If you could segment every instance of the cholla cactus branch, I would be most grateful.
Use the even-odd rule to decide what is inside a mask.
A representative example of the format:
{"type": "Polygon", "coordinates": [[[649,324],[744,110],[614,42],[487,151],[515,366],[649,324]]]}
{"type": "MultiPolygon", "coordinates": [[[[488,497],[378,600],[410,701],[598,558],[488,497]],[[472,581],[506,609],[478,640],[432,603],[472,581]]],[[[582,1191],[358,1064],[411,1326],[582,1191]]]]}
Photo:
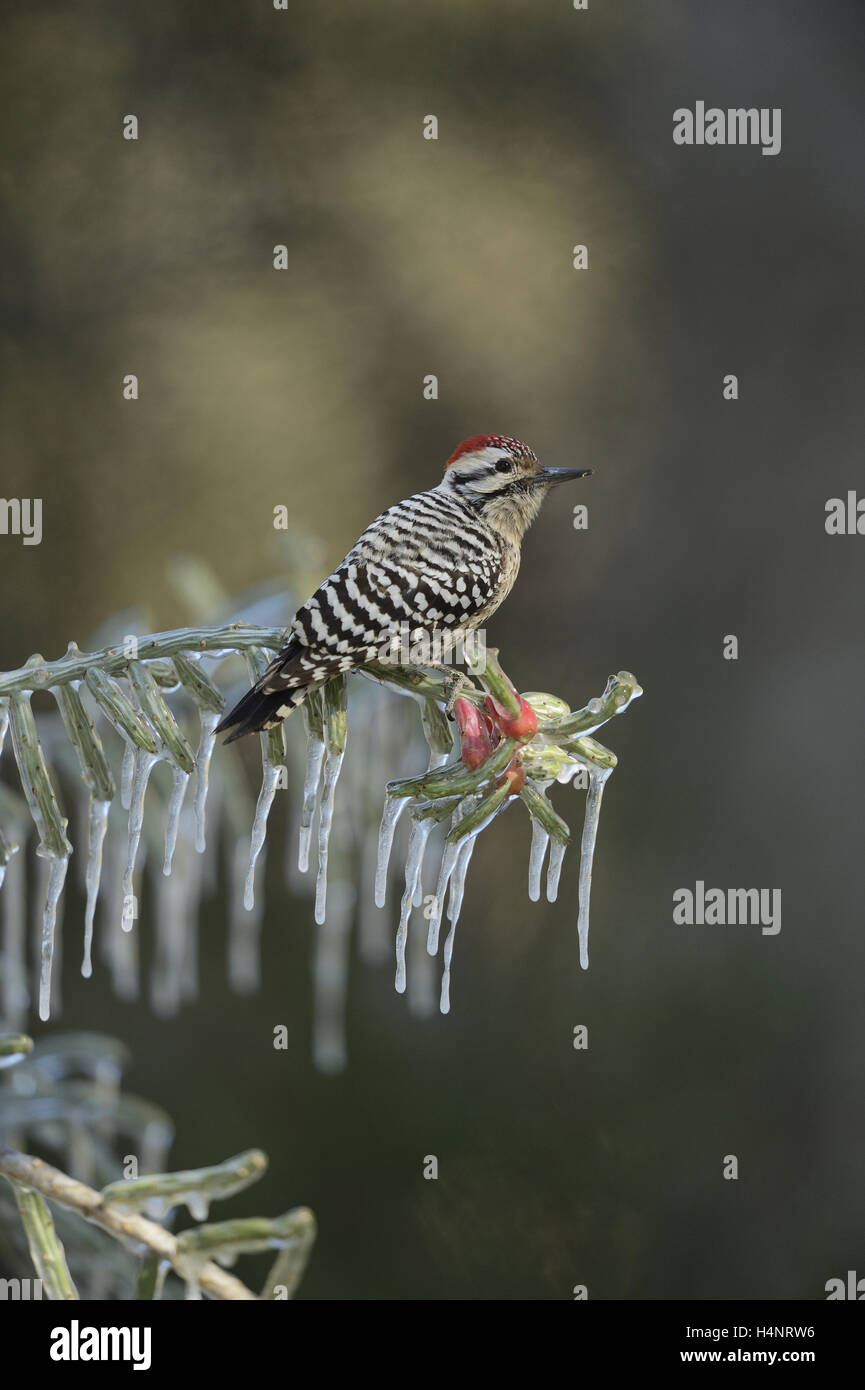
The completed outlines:
{"type": "Polygon", "coordinates": [[[16,1064],[33,1051],[33,1039],[23,1034],[0,1035],[0,1068],[8,1067],[16,1064]]]}
{"type": "Polygon", "coordinates": [[[261,1150],[248,1150],[218,1165],[197,1169],[126,1179],[110,1184],[101,1191],[104,1205],[114,1205],[129,1210],[137,1210],[152,1203],[168,1208],[182,1202],[187,1205],[194,1219],[205,1220],[207,1206],[211,1201],[225,1199],[242,1191],[260,1178],[267,1169],[267,1157],[261,1150]]]}
{"type": "MultiPolygon", "coordinates": [[[[206,1222],[210,1203],[236,1195],[258,1180],[268,1168],[266,1154],[254,1148],[214,1166],[177,1172],[158,1172],[108,1183],[101,1191],[32,1155],[0,1144],[0,1173],[13,1188],[35,1268],[50,1299],[78,1298],[67,1267],[64,1247],[45,1199],[82,1219],[80,1224],[64,1216],[60,1226],[75,1258],[89,1257],[80,1274],[86,1281],[95,1251],[101,1271],[114,1262],[112,1253],[88,1237],[89,1226],[98,1227],[141,1259],[136,1285],[137,1298],[159,1298],[167,1269],[173,1269],[186,1283],[188,1298],[200,1298],[202,1290],[217,1298],[250,1300],[256,1297],[244,1284],[209,1261],[210,1254],[227,1259],[248,1251],[271,1249],[279,1252],[261,1298],[292,1298],[315,1238],[315,1217],[304,1207],[272,1219],[255,1217],[193,1228],[176,1238],[159,1223],[183,1202],[196,1222],[206,1222]]],[[[93,1034],[75,1033],[44,1038],[36,1046],[24,1035],[0,1036],[0,1065],[21,1064],[21,1086],[4,1084],[0,1112],[0,1130],[49,1135],[52,1148],[66,1146],[66,1165],[89,1179],[92,1174],[117,1172],[117,1160],[104,1136],[114,1134],[125,1149],[131,1138],[142,1165],[163,1163],[173,1130],[165,1114],[150,1102],[120,1091],[121,1074],[128,1057],[122,1043],[93,1034]],[[74,1082],[69,1077],[80,1074],[87,1079],[74,1082]]],[[[131,1272],[121,1257],[125,1288],[131,1272]]]]}
{"type": "MultiPolygon", "coordinates": [[[[40,1014],[48,1017],[55,918],[70,852],[65,821],[36,732],[29,696],[38,689],[52,690],[90,795],[84,973],[90,974],[90,944],[101,879],[102,844],[115,791],[115,775],[81,694],[81,683],[126,745],[121,801],[128,810],[128,839],[118,912],[125,931],[133,929],[137,896],[137,856],[149,775],[155,762],[168,762],[172,776],[165,837],[164,874],[170,875],[188,777],[195,773],[195,848],[203,853],[208,771],[224,697],[200,659],[240,653],[257,682],[286,637],[284,630],[237,623],[210,628],[191,627],[153,634],[87,655],[71,643],[65,656],[51,663],[37,655],[17,671],[0,676],[0,736],[8,719],[27,806],[51,865],[44,908],[40,1014]],[[179,690],[201,719],[197,755],[165,695],[179,690]]],[[[578,774],[589,795],[581,846],[579,931],[582,963],[586,964],[587,902],[602,786],[618,760],[592,736],[643,692],[626,670],[610,677],[602,695],[575,712],[560,698],[541,692],[521,695],[502,669],[495,650],[488,649],[456,688],[447,668],[368,663],[359,673],[417,699],[430,756],[426,772],[389,781],[375,873],[375,903],[384,905],[391,846],[403,806],[410,804],[412,829],[397,939],[398,987],[405,987],[405,953],[410,912],[424,899],[421,876],[426,841],[436,822],[450,820],[439,888],[449,894],[446,968],[449,964],[467,869],[478,835],[519,796],[533,826],[528,891],[535,901],[548,848],[547,897],[554,901],[570,829],[548,800],[547,789],[578,774]],[[445,716],[454,706],[456,724],[445,716]]],[[[307,730],[307,755],[298,832],[298,869],[306,873],[316,835],[315,922],[325,926],[328,860],[337,784],[347,746],[347,681],[343,675],[309,693],[303,707],[307,730]]],[[[270,810],[286,770],[286,729],[282,722],[262,732],[262,780],[254,815],[241,904],[246,913],[260,913],[254,891],[255,862],[263,856],[270,810]]],[[[237,835],[248,812],[240,771],[221,760],[220,779],[233,790],[224,800],[224,820],[237,835]]],[[[256,946],[258,916],[239,920],[233,908],[235,943],[256,946]]],[[[0,793],[0,812],[18,831],[21,816],[8,791],[0,793]]],[[[0,873],[16,849],[15,841],[0,837],[0,873]]],[[[231,979],[255,982],[258,968],[248,962],[231,979]]],[[[345,881],[345,859],[335,846],[334,867],[345,881]]],[[[436,893],[436,922],[446,910],[436,893]]],[[[351,896],[339,892],[340,913],[351,896]]]]}
{"type": "MultiPolygon", "coordinates": [[[[101,1193],[36,1157],[0,1146],[0,1173],[14,1184],[28,1188],[95,1225],[123,1243],[141,1246],[172,1267],[185,1282],[188,1277],[188,1270],[178,1249],[178,1239],[154,1221],[104,1203],[101,1193]]],[[[213,1263],[207,1261],[197,1272],[197,1280],[203,1290],[216,1299],[251,1301],[256,1297],[241,1281],[213,1263]]]]}
{"type": "Polygon", "coordinates": [[[301,1207],[287,1214],[292,1223],[292,1231],[274,1262],[260,1294],[261,1300],[289,1299],[293,1297],[307,1265],[317,1234],[315,1217],[309,1208],[301,1207]]]}
{"type": "Polygon", "coordinates": [[[12,693],[46,688],[85,678],[90,670],[96,669],[108,675],[125,675],[132,660],[143,661],[173,657],[177,654],[204,653],[219,655],[231,651],[241,652],[254,645],[275,650],[281,646],[286,635],[283,628],[266,628],[238,623],[214,627],[193,627],[170,630],[135,639],[134,656],[123,646],[108,647],[93,653],[83,653],[73,643],[64,657],[49,663],[40,656],[33,658],[24,667],[0,675],[0,698],[12,693]]]}
{"type": "Polygon", "coordinates": [[[68,1269],[64,1248],[57,1235],[51,1213],[45,1200],[38,1192],[10,1178],[17,1206],[27,1238],[31,1256],[36,1273],[49,1299],[58,1301],[77,1300],[79,1296],[68,1269]]]}

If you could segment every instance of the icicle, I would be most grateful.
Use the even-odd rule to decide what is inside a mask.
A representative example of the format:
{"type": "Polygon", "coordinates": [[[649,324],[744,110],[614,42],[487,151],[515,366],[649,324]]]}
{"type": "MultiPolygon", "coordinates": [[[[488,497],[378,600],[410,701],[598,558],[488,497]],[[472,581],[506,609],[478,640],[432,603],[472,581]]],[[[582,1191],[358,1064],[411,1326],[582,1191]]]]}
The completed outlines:
{"type": "Polygon", "coordinates": [[[355,733],[355,755],[347,762],[344,774],[353,774],[353,787],[347,798],[347,805],[360,808],[355,825],[359,867],[356,879],[358,904],[357,925],[358,954],[362,961],[376,965],[390,958],[391,934],[387,920],[375,904],[375,881],[377,866],[379,818],[374,811],[375,790],[383,766],[387,765],[394,736],[393,712],[387,699],[376,698],[383,692],[374,692],[370,683],[360,681],[353,695],[354,709],[360,716],[355,733]],[[359,741],[361,757],[356,748],[359,741]]]}
{"type": "Polygon", "coordinates": [[[461,911],[465,887],[465,883],[468,867],[479,835],[479,830],[470,835],[460,842],[460,852],[451,882],[448,907],[448,920],[455,924],[461,911]]]}
{"type": "Polygon", "coordinates": [[[140,1169],[144,1174],[165,1172],[170,1150],[174,1140],[174,1130],[172,1124],[161,1119],[147,1119],[141,1136],[140,1169]]]}
{"type": "Polygon", "coordinates": [[[215,731],[221,717],[218,712],[201,709],[201,730],[199,746],[196,755],[194,802],[195,824],[195,848],[198,853],[204,853],[206,846],[205,826],[206,808],[210,766],[216,739],[215,731]]]}
{"type": "Polygon", "coordinates": [[[121,805],[125,811],[130,809],[133,780],[135,768],[135,757],[138,745],[128,740],[124,747],[121,777],[121,805]]]}
{"type": "Polygon", "coordinates": [[[431,818],[414,820],[409,839],[405,868],[405,887],[401,901],[400,918],[396,939],[396,958],[397,962],[395,984],[396,992],[403,993],[406,988],[406,969],[405,956],[409,922],[412,907],[420,905],[418,899],[422,900],[422,872],[426,846],[435,823],[431,818]]]}
{"type": "Polygon", "coordinates": [[[82,976],[89,979],[92,975],[92,947],[94,920],[101,879],[103,846],[108,823],[110,801],[99,801],[91,798],[89,809],[88,854],[86,864],[86,895],[84,949],[81,970],[82,976]]]}
{"type": "Polygon", "coordinates": [[[265,754],[262,772],[262,782],[256,805],[251,835],[249,858],[245,882],[243,904],[246,911],[252,911],[255,905],[254,882],[256,864],[265,842],[268,817],[278,786],[281,767],[273,762],[265,754]]]}
{"type": "Polygon", "coordinates": [[[180,816],[190,775],[176,764],[172,768],[172,789],[168,807],[164,847],[163,875],[170,876],[176,844],[180,816]]]}
{"type": "Polygon", "coordinates": [[[401,899],[400,917],[396,937],[396,961],[395,988],[398,993],[404,993],[406,988],[406,963],[405,956],[409,922],[412,910],[413,892],[408,882],[408,869],[406,869],[407,885],[401,899]]]}
{"type": "Polygon", "coordinates": [[[68,854],[61,857],[51,856],[43,910],[39,1003],[39,1017],[44,1022],[50,1018],[51,978],[54,953],[54,940],[58,902],[63,889],[69,858],[68,854]]]}
{"type": "Polygon", "coordinates": [[[466,873],[482,827],[466,836],[458,845],[459,853],[453,875],[448,904],[448,918],[450,922],[450,930],[446,939],[443,954],[443,969],[440,1000],[440,1013],[447,1014],[450,1010],[450,975],[455,933],[462,905],[466,873]]]}
{"type": "Polygon", "coordinates": [[[375,902],[377,907],[381,908],[385,906],[390,855],[397,823],[410,798],[386,798],[380,827],[376,863],[375,890],[375,902]]]}
{"type": "Polygon", "coordinates": [[[54,943],[50,995],[50,1016],[58,1020],[62,1014],[62,1003],[61,994],[63,975],[63,915],[65,907],[65,898],[62,894],[58,900],[54,930],[54,943]]]}
{"type": "Polygon", "coordinates": [[[327,869],[329,842],[334,810],[335,790],[345,754],[328,751],[324,769],[324,779],[319,813],[318,850],[318,868],[315,892],[315,922],[320,925],[325,921],[327,886],[327,869]]]}
{"type": "Polygon", "coordinates": [[[127,932],[132,930],[134,915],[132,911],[133,893],[133,879],[143,820],[145,794],[151,770],[161,755],[151,754],[140,748],[136,748],[134,756],[134,767],[129,806],[127,856],[123,879],[123,911],[122,922],[123,930],[127,932]]]}
{"type": "Polygon", "coordinates": [[[207,1261],[207,1256],[202,1254],[186,1255],[183,1260],[185,1284],[185,1301],[201,1301],[203,1297],[201,1292],[200,1283],[201,1274],[207,1261]]]}
{"type": "MultiPolygon", "coordinates": [[[[207,835],[203,852],[199,856],[201,862],[200,869],[200,897],[205,898],[213,898],[220,889],[220,830],[224,809],[225,790],[220,779],[210,785],[207,801],[207,835]]],[[[195,844],[196,852],[198,848],[196,839],[195,844]]],[[[193,819],[196,814],[193,807],[193,819]]]]}
{"type": "Polygon", "coordinates": [[[385,916],[375,907],[374,884],[377,867],[377,852],[378,828],[371,823],[360,829],[360,869],[358,877],[359,886],[358,937],[359,954],[362,959],[371,964],[377,964],[387,959],[390,951],[390,933],[385,916]]]}
{"type": "Polygon", "coordinates": [[[184,1199],[193,1221],[203,1223],[208,1220],[210,1202],[204,1194],[197,1192],[187,1192],[184,1199]]]}
{"type": "Polygon", "coordinates": [[[301,873],[308,872],[313,821],[318,803],[322,766],[325,754],[325,743],[323,739],[314,736],[311,732],[308,739],[306,771],[303,788],[303,797],[298,840],[298,866],[301,873]]]}
{"type": "MultiPolygon", "coordinates": [[[[375,883],[375,902],[377,907],[381,908],[385,906],[386,900],[389,863],[396,825],[410,798],[386,798],[379,834],[375,883]]],[[[448,761],[448,754],[431,751],[427,771],[433,771],[442,766],[448,761]]]]}
{"type": "MultiPolygon", "coordinates": [[[[133,905],[123,901],[123,878],[125,851],[121,814],[118,810],[115,816],[109,815],[109,831],[104,844],[103,882],[99,900],[99,908],[102,924],[100,935],[100,952],[110,972],[112,988],[120,999],[135,1000],[139,993],[137,936],[122,929],[124,920],[132,915],[133,905]]],[[[142,1155],[142,1167],[151,1172],[144,1163],[142,1155]]]]}
{"type": "Polygon", "coordinates": [[[409,842],[406,871],[412,861],[414,889],[412,903],[415,908],[421,906],[423,899],[423,885],[422,878],[426,847],[430,836],[435,826],[435,822],[430,818],[413,825],[409,842]]]}
{"type": "Polygon", "coordinates": [[[556,839],[551,842],[548,864],[546,891],[547,901],[551,903],[556,901],[561,870],[566,850],[566,845],[556,839]]]}
{"type": "Polygon", "coordinates": [[[0,756],[2,754],[9,722],[10,715],[8,703],[0,702],[0,756]]]}
{"type": "Polygon", "coordinates": [[[26,882],[23,850],[19,849],[9,862],[6,884],[0,899],[3,922],[3,936],[2,955],[5,969],[0,973],[0,1013],[6,1026],[14,1030],[22,1029],[28,1012],[29,1000],[26,959],[26,915],[25,904],[26,882]]]}
{"type": "Polygon", "coordinates": [[[153,1294],[153,1300],[157,1301],[161,1300],[166,1280],[167,1275],[171,1266],[169,1260],[160,1260],[157,1268],[156,1279],[153,1294]]]}
{"type": "MultiPolygon", "coordinates": [[[[248,863],[248,854],[243,843],[239,840],[234,847],[229,869],[229,884],[228,976],[230,988],[237,994],[250,995],[260,989],[260,930],[263,907],[263,895],[259,896],[252,909],[244,908],[244,886],[248,863]]],[[[266,853],[266,846],[259,855],[263,866],[266,853]]]]}
{"type": "Polygon", "coordinates": [[[191,830],[192,812],[185,810],[182,816],[173,871],[169,878],[154,871],[156,941],[151,977],[150,997],[153,1010],[162,1017],[174,1016],[179,1012],[185,993],[184,965],[188,948],[188,937],[194,932],[197,913],[197,886],[200,876],[201,859],[194,851],[191,830]]]}
{"type": "Polygon", "coordinates": [[[593,861],[602,798],[605,783],[613,769],[592,766],[589,770],[589,787],[587,796],[586,811],[580,851],[578,933],[581,968],[588,969],[589,912],[593,861]]]}
{"type": "Polygon", "coordinates": [[[528,894],[530,901],[535,902],[539,901],[541,894],[541,881],[543,865],[550,837],[539,821],[532,819],[532,838],[529,862],[528,894]]]}
{"type": "Polygon", "coordinates": [[[427,947],[429,955],[435,955],[438,949],[439,931],[443,913],[445,898],[450,880],[455,870],[460,848],[459,843],[455,844],[446,843],[443,851],[433,907],[434,911],[429,923],[427,947]]]}

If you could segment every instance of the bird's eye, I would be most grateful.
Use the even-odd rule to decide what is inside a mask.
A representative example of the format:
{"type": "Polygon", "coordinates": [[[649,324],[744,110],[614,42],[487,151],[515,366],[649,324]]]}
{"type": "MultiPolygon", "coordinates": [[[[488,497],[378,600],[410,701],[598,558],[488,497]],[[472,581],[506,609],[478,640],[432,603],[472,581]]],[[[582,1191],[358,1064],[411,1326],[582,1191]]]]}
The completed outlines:
{"type": "Polygon", "coordinates": [[[503,457],[497,461],[495,467],[498,472],[504,473],[510,471],[512,466],[512,460],[508,457],[503,457]]]}

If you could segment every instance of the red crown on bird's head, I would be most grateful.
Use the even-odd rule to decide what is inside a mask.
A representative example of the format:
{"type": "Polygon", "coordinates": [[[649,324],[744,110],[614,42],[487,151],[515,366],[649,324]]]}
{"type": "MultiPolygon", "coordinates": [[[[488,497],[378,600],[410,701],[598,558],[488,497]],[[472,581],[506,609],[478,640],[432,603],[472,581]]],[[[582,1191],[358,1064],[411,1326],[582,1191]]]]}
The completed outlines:
{"type": "Polygon", "coordinates": [[[446,462],[445,470],[466,454],[473,453],[488,447],[496,447],[504,449],[513,455],[529,461],[538,462],[537,456],[531,448],[521,440],[511,437],[493,434],[475,434],[462,441],[446,462]]]}

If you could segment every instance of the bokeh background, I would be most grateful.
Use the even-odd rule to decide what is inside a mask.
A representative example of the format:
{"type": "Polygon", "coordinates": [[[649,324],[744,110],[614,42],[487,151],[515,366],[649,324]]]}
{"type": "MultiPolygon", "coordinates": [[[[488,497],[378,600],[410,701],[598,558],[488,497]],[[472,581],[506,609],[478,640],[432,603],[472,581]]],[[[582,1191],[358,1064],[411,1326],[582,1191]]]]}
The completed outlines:
{"type": "MultiPolygon", "coordinates": [[[[118,609],[138,609],[154,629],[186,620],[168,577],[177,554],[199,555],[236,594],[286,568],[272,508],[285,503],[299,529],[319,538],[321,579],[380,509],[434,483],[457,440],[479,430],[520,435],[551,465],[591,465],[588,531],[571,527],[572,495],[554,495],[525,544],[522,578],[489,632],[514,680],[584,704],[622,666],[637,673],[646,696],[602,735],[621,760],[607,791],[594,879],[591,971],[577,968],[575,854],[555,906],[527,902],[527,821],[513,811],[479,842],[457,941],[451,1016],[419,1022],[393,992],[391,966],[351,969],[346,1071],[322,1076],[309,1059],[311,904],[288,894],[271,853],[262,993],[238,1000],[224,981],[224,911],[217,901],[202,924],[206,987],[200,1004],[170,1022],[112,996],[103,973],[83,983],[67,951],[63,1026],[104,1029],[133,1048],[130,1084],[176,1117],[175,1166],[202,1164],[259,1144],[272,1160],[252,1206],[272,1212],[301,1201],[316,1209],[321,1233],[301,1298],[563,1299],[584,1283],[591,1298],[812,1299],[865,1258],[861,851],[862,538],[825,535],[825,501],[861,484],[863,13],[856,3],[596,3],[579,13],[565,0],[448,0],[229,4],[37,3],[6,17],[2,87],[3,495],[43,498],[42,546],[2,536],[2,668],[82,642],[118,609]],[[782,153],[673,146],[672,111],[696,102],[783,108],[782,153]],[[673,926],[672,892],[695,883],[783,889],[783,929],[673,926]],[[739,375],[740,400],[722,400],[723,374],[739,375]],[[289,1024],[290,1050],[273,1051],[272,1027],[289,1024]],[[739,1156],[739,1181],[722,1180],[723,1155],[739,1156]],[[138,142],[120,138],[125,113],[139,117],[138,142]],[[140,400],[121,398],[127,372],[139,375],[140,400]],[[739,636],[739,661],[722,660],[724,635],[739,636]],[[574,244],[589,246],[589,270],[571,268],[574,244]],[[439,1156],[439,1181],[422,1180],[425,1154],[439,1156]],[[288,270],[272,269],[274,244],[288,245],[288,270]],[[574,1025],[589,1027],[588,1051],[573,1051],[574,1025]],[[439,140],[422,139],[424,115],[438,116],[439,140]],[[439,378],[438,401],[421,394],[428,373],[439,378]]],[[[573,825],[582,818],[578,792],[561,788],[557,804],[573,825]]],[[[82,907],[71,900],[64,929],[75,941],[82,907]]]]}

